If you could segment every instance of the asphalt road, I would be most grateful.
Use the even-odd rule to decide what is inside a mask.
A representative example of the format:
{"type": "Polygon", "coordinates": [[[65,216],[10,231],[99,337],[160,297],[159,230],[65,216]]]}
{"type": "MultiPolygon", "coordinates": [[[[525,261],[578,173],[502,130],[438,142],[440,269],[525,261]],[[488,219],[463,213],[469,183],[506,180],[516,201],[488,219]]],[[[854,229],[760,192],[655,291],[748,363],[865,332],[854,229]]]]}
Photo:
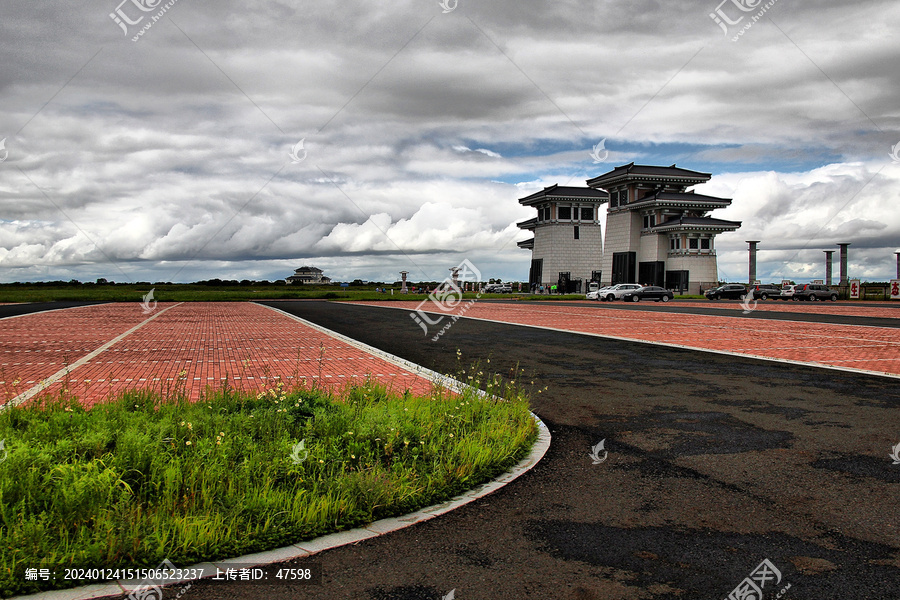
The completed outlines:
{"type": "Polygon", "coordinates": [[[213,582],[195,582],[181,600],[286,598],[384,600],[475,600],[724,599],[767,558],[780,573],[780,580],[768,579],[762,591],[768,600],[790,585],[780,599],[900,599],[900,465],[893,465],[887,454],[900,440],[900,387],[898,380],[507,325],[461,319],[436,343],[424,335],[405,311],[310,301],[268,303],[439,372],[452,373],[462,366],[479,360],[482,368],[534,383],[533,409],[548,425],[554,438],[549,452],[535,468],[501,490],[438,519],[288,564],[299,567],[317,562],[325,573],[321,586],[242,586],[213,582]],[[606,460],[596,465],[589,455],[598,442],[605,440],[606,460]]]}
{"type": "Polygon", "coordinates": [[[781,572],[781,582],[767,581],[763,591],[768,599],[790,585],[782,599],[900,598],[900,535],[897,516],[900,469],[887,457],[892,445],[900,442],[900,391],[896,380],[461,319],[437,343],[424,336],[404,311],[316,302],[272,302],[276,306],[377,347],[442,372],[456,372],[458,348],[466,365],[475,360],[503,374],[519,372],[517,377],[547,390],[535,395],[533,409],[550,427],[554,442],[539,466],[498,492],[440,518],[351,546],[331,550],[309,559],[323,565],[323,586],[266,588],[200,582],[184,598],[330,598],[438,600],[455,589],[455,599],[724,599],[766,558],[781,572]],[[604,439],[608,460],[594,465],[589,451],[604,439]]]}
{"type": "Polygon", "coordinates": [[[50,310],[55,310],[100,304],[104,302],[67,301],[65,302],[56,302],[22,303],[4,305],[0,305],[0,318],[4,318],[29,314],[50,310]]]}

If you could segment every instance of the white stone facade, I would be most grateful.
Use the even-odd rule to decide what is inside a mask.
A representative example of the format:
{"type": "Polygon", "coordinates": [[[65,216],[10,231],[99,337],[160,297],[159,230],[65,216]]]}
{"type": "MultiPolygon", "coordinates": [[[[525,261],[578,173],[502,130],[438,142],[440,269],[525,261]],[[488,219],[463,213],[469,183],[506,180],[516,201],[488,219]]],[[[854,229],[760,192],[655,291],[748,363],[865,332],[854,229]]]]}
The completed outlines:
{"type": "Polygon", "coordinates": [[[716,282],[718,277],[714,241],[716,234],[736,230],[742,224],[710,217],[710,212],[729,205],[732,200],[699,194],[686,190],[691,186],[708,181],[712,175],[671,166],[663,167],[630,163],[587,181],[588,188],[551,186],[519,200],[520,204],[537,209],[537,217],[520,223],[518,227],[534,232],[534,239],[519,242],[520,247],[532,250],[531,282],[552,285],[560,279],[560,273],[569,273],[570,280],[584,282],[599,279],[601,286],[616,283],[639,283],[664,286],[694,294],[716,282]],[[602,205],[607,205],[605,239],[600,226],[602,205]]]}
{"type": "Polygon", "coordinates": [[[689,270],[688,294],[701,294],[701,288],[705,291],[716,284],[718,280],[717,259],[714,253],[704,254],[674,255],[669,257],[666,262],[668,270],[689,270]]]}
{"type": "Polygon", "coordinates": [[[532,259],[543,259],[542,271],[540,280],[544,286],[557,284],[560,272],[569,272],[572,280],[580,279],[586,282],[590,281],[593,272],[600,270],[603,251],[602,226],[595,222],[557,222],[536,225],[534,232],[534,244],[532,259]],[[574,239],[574,229],[577,225],[579,229],[579,239],[574,239]]]}

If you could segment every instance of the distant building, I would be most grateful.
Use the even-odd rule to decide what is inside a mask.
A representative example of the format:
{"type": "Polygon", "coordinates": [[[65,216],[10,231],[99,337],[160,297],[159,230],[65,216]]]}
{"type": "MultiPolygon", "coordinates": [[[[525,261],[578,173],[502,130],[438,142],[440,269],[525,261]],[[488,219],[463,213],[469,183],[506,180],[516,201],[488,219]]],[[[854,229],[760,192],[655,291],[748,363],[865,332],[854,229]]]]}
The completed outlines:
{"type": "Polygon", "coordinates": [[[533,239],[520,242],[519,246],[533,251],[530,283],[540,285],[561,285],[566,291],[583,291],[586,287],[573,280],[596,281],[603,285],[630,283],[657,285],[685,293],[699,293],[700,289],[716,283],[718,276],[714,239],[717,234],[737,230],[742,223],[709,217],[708,212],[731,205],[731,200],[687,192],[688,187],[708,181],[712,175],[671,166],[667,167],[639,165],[630,163],[587,181],[588,188],[559,188],[555,186],[519,200],[522,205],[538,207],[538,218],[519,223],[518,227],[536,232],[533,239]],[[587,246],[580,241],[586,223],[576,219],[574,209],[592,203],[608,203],[605,239],[602,245],[599,240],[599,215],[594,216],[596,222],[587,228],[592,241],[587,246]],[[569,205],[573,210],[562,210],[569,205]]]}
{"type": "Polygon", "coordinates": [[[315,267],[308,266],[304,266],[295,270],[294,274],[284,280],[289,284],[327,284],[331,283],[331,279],[323,275],[323,271],[315,267]]]}

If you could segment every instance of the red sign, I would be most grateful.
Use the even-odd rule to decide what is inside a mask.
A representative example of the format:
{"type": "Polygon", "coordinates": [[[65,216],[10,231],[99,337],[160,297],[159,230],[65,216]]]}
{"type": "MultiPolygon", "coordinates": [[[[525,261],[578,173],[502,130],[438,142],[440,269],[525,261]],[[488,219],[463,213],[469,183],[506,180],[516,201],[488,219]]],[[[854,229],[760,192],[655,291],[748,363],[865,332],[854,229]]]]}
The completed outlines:
{"type": "Polygon", "coordinates": [[[859,299],[860,295],[860,280],[852,280],[848,283],[850,283],[850,299],[859,299]]]}
{"type": "Polygon", "coordinates": [[[900,280],[896,279],[890,281],[890,296],[892,300],[896,299],[900,299],[900,280]]]}

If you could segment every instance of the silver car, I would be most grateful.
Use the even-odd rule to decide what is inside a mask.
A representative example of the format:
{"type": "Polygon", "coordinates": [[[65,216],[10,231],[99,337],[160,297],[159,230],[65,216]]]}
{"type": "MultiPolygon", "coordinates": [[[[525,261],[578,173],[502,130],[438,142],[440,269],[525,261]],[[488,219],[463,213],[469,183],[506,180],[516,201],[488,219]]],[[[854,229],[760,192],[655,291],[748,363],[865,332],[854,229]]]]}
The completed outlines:
{"type": "Polygon", "coordinates": [[[598,295],[600,300],[611,301],[621,299],[627,293],[642,288],[643,286],[636,284],[624,283],[626,284],[619,284],[600,290],[598,295]]]}

